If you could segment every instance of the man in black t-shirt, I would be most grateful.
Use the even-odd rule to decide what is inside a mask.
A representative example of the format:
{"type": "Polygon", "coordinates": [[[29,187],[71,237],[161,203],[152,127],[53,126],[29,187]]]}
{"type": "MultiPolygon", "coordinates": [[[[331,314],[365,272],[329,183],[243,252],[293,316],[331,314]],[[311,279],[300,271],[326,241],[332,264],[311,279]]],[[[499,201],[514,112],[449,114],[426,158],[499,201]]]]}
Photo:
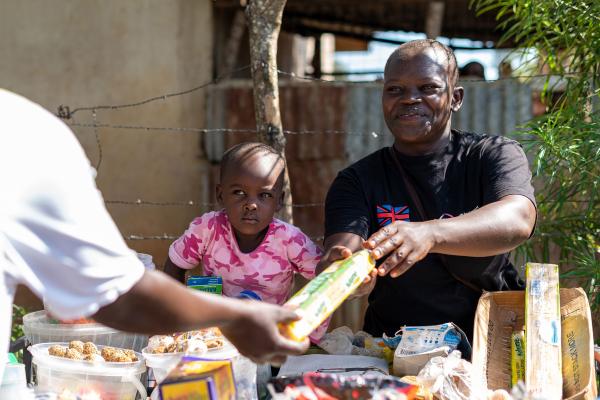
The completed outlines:
{"type": "Polygon", "coordinates": [[[395,139],[393,147],[377,151],[340,172],[330,188],[326,202],[325,256],[320,268],[361,248],[371,249],[378,260],[378,267],[355,295],[370,294],[364,329],[373,335],[392,334],[404,325],[428,325],[453,321],[471,338],[476,305],[482,290],[522,289],[523,285],[507,254],[532,234],[536,218],[536,206],[527,159],[519,143],[502,137],[472,134],[451,129],[451,113],[459,110],[463,97],[463,88],[457,86],[458,71],[452,51],[437,41],[420,40],[403,44],[389,58],[385,68],[382,101],[384,118],[395,139]]]}

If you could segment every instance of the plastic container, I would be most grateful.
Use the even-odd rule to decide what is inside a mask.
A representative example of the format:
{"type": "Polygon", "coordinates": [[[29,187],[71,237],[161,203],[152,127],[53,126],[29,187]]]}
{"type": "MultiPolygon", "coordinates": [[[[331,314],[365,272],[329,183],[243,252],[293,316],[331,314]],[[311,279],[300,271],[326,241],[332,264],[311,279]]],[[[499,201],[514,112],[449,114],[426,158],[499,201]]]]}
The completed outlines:
{"type": "Polygon", "coordinates": [[[79,340],[85,342],[90,341],[97,345],[102,345],[130,349],[139,352],[147,345],[147,336],[122,332],[98,323],[76,324],[64,324],[56,323],[48,317],[46,311],[39,311],[28,314],[23,317],[23,329],[29,343],[35,345],[35,344],[55,342],[69,342],[73,340],[79,340]]]}
{"type": "Polygon", "coordinates": [[[25,371],[25,364],[6,364],[4,370],[3,376],[0,382],[0,399],[19,399],[24,400],[29,399],[33,399],[33,393],[27,386],[25,371]]]}
{"type": "MultiPolygon", "coordinates": [[[[202,358],[218,360],[219,359],[226,359],[232,361],[235,384],[236,384],[236,399],[252,400],[257,399],[257,386],[256,382],[257,374],[257,365],[250,360],[242,356],[232,344],[226,341],[222,349],[214,350],[209,350],[207,353],[197,356],[202,358]]],[[[148,367],[151,368],[157,383],[160,383],[168,374],[171,369],[180,361],[184,354],[183,352],[175,353],[154,354],[146,352],[143,348],[142,353],[148,367]]]]}
{"type": "MultiPolygon", "coordinates": [[[[104,400],[135,400],[138,393],[141,399],[147,399],[145,386],[141,381],[141,377],[147,369],[141,354],[136,352],[139,361],[127,363],[111,362],[103,362],[95,363],[84,361],[77,361],[48,355],[48,348],[53,345],[59,345],[68,346],[68,343],[45,343],[33,345],[28,348],[33,357],[32,361],[37,389],[41,391],[61,392],[66,389],[77,395],[91,394],[96,393],[104,400]]],[[[98,346],[99,350],[107,346],[98,346]]]]}

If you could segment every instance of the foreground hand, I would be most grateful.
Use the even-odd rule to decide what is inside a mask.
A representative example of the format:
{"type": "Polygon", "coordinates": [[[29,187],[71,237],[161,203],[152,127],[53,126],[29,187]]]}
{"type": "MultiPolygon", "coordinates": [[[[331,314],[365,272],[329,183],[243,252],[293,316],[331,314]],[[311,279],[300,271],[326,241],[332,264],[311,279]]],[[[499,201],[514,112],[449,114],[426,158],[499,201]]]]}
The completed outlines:
{"type": "Polygon", "coordinates": [[[416,263],[425,257],[430,251],[434,245],[434,241],[432,225],[428,222],[407,222],[397,221],[381,229],[372,235],[364,244],[365,248],[371,250],[373,257],[377,260],[389,255],[385,262],[380,265],[377,272],[380,276],[384,276],[389,273],[392,278],[398,277],[404,273],[416,263]]]}
{"type": "Polygon", "coordinates": [[[278,306],[256,301],[247,301],[239,300],[241,317],[229,324],[221,327],[223,334],[228,338],[241,354],[249,358],[256,363],[269,363],[280,366],[285,360],[287,355],[302,355],[307,349],[309,344],[308,339],[302,342],[293,341],[282,336],[277,324],[291,322],[299,319],[298,314],[291,310],[278,306]]]}

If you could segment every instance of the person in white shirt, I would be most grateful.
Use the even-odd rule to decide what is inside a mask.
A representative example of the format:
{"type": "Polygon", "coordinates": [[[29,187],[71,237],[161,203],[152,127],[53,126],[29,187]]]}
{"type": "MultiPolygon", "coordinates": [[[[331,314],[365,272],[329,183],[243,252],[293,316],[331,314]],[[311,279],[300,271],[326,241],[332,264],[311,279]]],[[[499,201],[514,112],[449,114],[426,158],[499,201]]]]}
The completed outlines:
{"type": "MultiPolygon", "coordinates": [[[[146,271],[134,252],[128,248],[108,212],[92,177],[90,164],[77,140],[65,124],[40,106],[16,94],[0,89],[0,359],[4,360],[9,343],[13,299],[17,284],[24,284],[40,297],[55,316],[62,319],[91,316],[100,323],[122,330],[147,334],[157,334],[219,326],[226,337],[245,355],[258,362],[282,363],[287,354],[302,354],[309,342],[294,342],[280,335],[277,325],[299,318],[295,311],[264,303],[229,299],[189,290],[161,272],[146,271]]],[[[4,364],[0,362],[0,378],[4,364]]]]}

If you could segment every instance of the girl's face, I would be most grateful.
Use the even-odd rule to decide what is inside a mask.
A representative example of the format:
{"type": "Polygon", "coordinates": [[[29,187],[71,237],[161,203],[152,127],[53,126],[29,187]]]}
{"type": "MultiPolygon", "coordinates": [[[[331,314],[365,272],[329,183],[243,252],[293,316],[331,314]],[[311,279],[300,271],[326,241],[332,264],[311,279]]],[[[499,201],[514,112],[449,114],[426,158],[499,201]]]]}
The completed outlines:
{"type": "Polygon", "coordinates": [[[240,160],[232,160],[223,175],[221,183],[217,187],[217,198],[221,206],[223,206],[239,240],[251,240],[262,235],[271,222],[276,211],[281,208],[283,200],[283,193],[282,189],[284,166],[282,160],[275,155],[255,153],[240,160]]]}

